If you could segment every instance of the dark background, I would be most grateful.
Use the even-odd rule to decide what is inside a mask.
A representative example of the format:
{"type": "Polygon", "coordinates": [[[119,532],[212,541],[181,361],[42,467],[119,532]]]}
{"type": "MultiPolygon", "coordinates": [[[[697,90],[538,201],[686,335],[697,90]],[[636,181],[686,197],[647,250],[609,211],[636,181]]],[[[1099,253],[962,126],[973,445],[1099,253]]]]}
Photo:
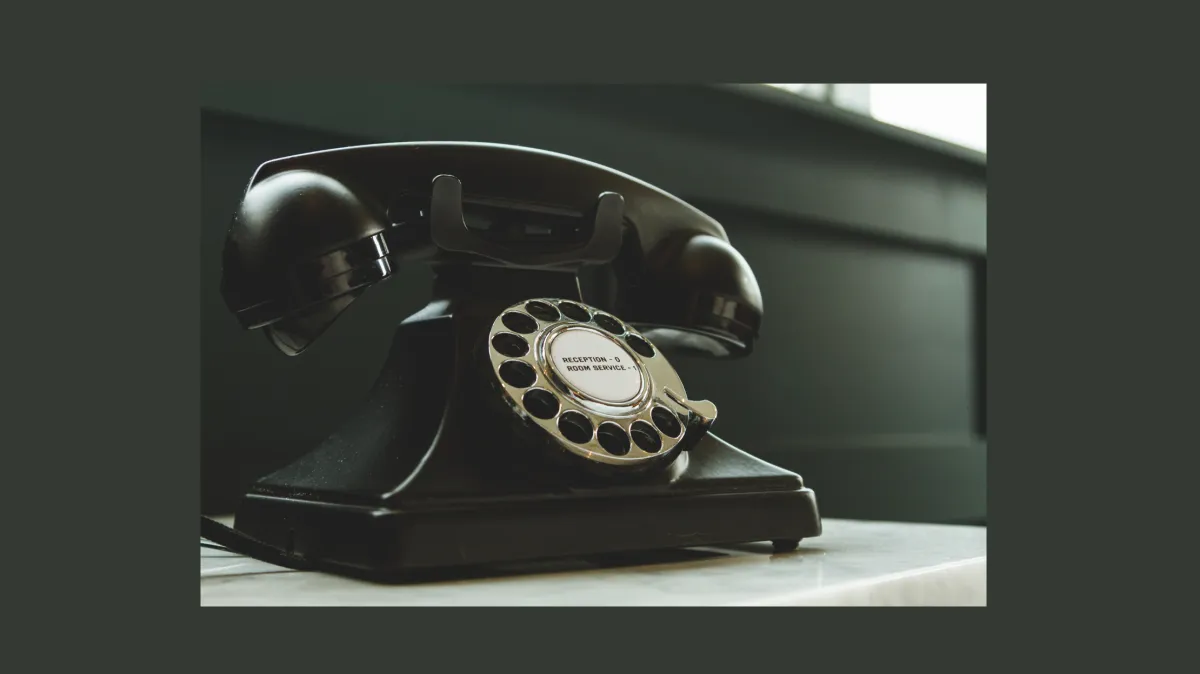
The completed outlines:
{"type": "Polygon", "coordinates": [[[722,412],[714,432],[749,452],[800,473],[817,492],[824,517],[986,523],[986,441],[984,344],[986,305],[986,163],[984,157],[804,102],[704,86],[525,87],[340,85],[224,85],[203,90],[201,102],[202,204],[201,260],[202,428],[202,509],[207,513],[231,512],[245,483],[309,449],[360,401],[378,371],[396,323],[427,300],[429,272],[421,267],[402,267],[393,279],[368,291],[306,354],[292,359],[275,351],[261,334],[242,332],[219,298],[220,248],[231,213],[257,164],[279,156],[364,142],[447,140],[506,142],[571,154],[626,172],[686,199],[719,220],[758,276],[767,313],[754,356],[738,361],[675,360],[693,396],[715,400],[722,412]]]}

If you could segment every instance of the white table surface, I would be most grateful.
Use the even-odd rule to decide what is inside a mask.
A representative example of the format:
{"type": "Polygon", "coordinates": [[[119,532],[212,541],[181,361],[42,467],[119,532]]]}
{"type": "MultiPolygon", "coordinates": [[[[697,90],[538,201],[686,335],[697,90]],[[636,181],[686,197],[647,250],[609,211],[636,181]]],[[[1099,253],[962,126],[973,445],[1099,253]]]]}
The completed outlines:
{"type": "Polygon", "coordinates": [[[888,605],[986,606],[986,528],[826,519],[823,536],[803,541],[797,551],[773,555],[769,543],[648,553],[621,560],[567,560],[531,565],[490,576],[403,585],[381,585],[319,573],[289,570],[220,550],[201,547],[200,605],[391,605],[395,606],[632,605],[694,606],[737,605],[888,605]]]}

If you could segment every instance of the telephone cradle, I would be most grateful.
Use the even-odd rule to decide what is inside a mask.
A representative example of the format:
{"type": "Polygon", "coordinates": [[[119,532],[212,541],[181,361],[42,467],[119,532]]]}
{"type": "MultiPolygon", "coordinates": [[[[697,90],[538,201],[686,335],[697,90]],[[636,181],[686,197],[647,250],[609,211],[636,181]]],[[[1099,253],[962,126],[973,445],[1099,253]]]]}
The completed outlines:
{"type": "Polygon", "coordinates": [[[783,552],[822,532],[815,496],[798,475],[751,456],[711,433],[717,405],[690,398],[667,355],[737,358],[749,355],[761,321],[763,300],[752,272],[716,221],[668,193],[611,169],[567,156],[520,147],[474,143],[399,143],[345,148],[273,160],[256,171],[230,227],[225,250],[221,291],[243,328],[263,330],[274,345],[289,356],[303,352],[366,288],[390,277],[393,264],[424,261],[435,271],[430,303],[398,324],[382,371],[360,408],[313,450],[254,483],[240,501],[231,530],[202,517],[202,537],[282,565],[384,580],[400,580],[428,570],[766,540],[783,552]]]}

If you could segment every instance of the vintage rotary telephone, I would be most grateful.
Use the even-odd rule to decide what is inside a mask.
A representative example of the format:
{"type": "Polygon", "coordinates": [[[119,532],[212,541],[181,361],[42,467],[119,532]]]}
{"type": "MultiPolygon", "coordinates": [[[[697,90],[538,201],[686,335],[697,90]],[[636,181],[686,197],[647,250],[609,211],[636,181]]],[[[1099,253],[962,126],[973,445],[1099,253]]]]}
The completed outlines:
{"type": "Polygon", "coordinates": [[[243,498],[232,530],[202,516],[202,536],[233,549],[286,566],[387,579],[423,569],[567,556],[769,540],[784,551],[822,530],[814,496],[800,477],[744,453],[708,432],[717,412],[712,403],[692,399],[664,354],[686,352],[734,358],[750,353],[763,315],[756,277],[718,223],[685,202],[630,176],[573,157],[514,146],[429,141],[352,147],[277,159],[261,165],[251,180],[225,241],[222,291],[227,304],[246,329],[260,329],[284,354],[300,354],[367,288],[390,277],[394,265],[421,260],[434,268],[431,303],[399,323],[388,359],[362,408],[309,454],[258,481],[243,498]]]}

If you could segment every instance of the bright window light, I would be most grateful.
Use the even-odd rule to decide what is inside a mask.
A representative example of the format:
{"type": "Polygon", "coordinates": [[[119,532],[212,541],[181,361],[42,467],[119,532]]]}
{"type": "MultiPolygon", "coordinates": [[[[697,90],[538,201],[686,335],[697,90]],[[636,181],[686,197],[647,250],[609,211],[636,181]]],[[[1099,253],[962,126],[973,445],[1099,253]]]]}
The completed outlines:
{"type": "Polygon", "coordinates": [[[795,84],[765,84],[768,86],[784,90],[794,94],[798,94],[808,97],[820,99],[824,98],[828,85],[821,83],[816,84],[808,83],[797,83],[795,84]]]}
{"type": "Polygon", "coordinates": [[[869,105],[871,115],[880,121],[955,143],[986,153],[987,84],[870,84],[869,105]]]}
{"type": "Polygon", "coordinates": [[[764,84],[767,86],[810,98],[827,101],[838,107],[871,116],[882,122],[937,138],[986,153],[987,149],[986,136],[987,84],[912,84],[874,83],[870,84],[764,84]]]}

